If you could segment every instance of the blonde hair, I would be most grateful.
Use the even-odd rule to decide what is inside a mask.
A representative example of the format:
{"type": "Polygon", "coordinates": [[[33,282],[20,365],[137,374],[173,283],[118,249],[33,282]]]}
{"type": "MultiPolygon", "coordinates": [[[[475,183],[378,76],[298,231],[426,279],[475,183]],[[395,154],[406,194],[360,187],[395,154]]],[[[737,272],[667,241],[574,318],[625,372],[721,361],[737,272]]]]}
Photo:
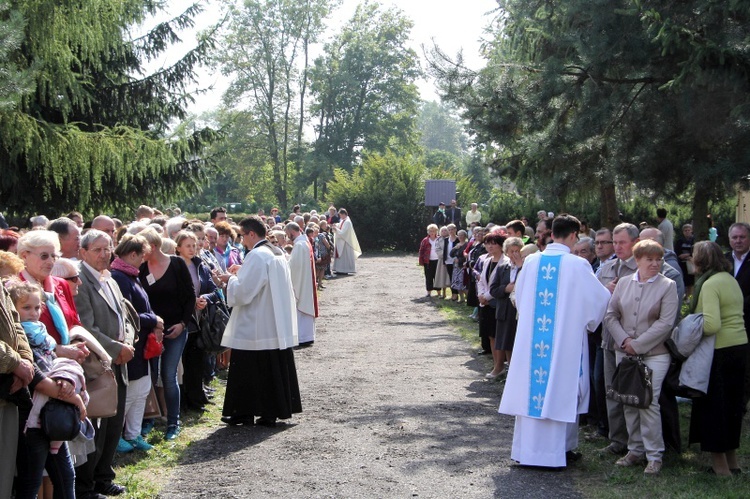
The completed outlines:
{"type": "Polygon", "coordinates": [[[171,255],[175,255],[177,246],[176,242],[174,240],[167,238],[163,238],[161,242],[161,250],[164,254],[171,255]]]}
{"type": "Polygon", "coordinates": [[[38,284],[34,284],[16,279],[12,279],[5,284],[13,304],[17,306],[20,301],[31,295],[37,295],[42,303],[44,302],[44,297],[42,288],[38,284]]]}
{"type": "Polygon", "coordinates": [[[22,259],[15,254],[11,252],[0,250],[0,276],[13,275],[18,275],[24,268],[24,263],[22,259]]]}
{"type": "MultiPolygon", "coordinates": [[[[189,239],[197,244],[198,240],[197,236],[193,232],[182,230],[176,234],[175,238],[176,248],[179,248],[185,240],[189,239]]],[[[180,252],[177,250],[177,255],[180,252]]]]}

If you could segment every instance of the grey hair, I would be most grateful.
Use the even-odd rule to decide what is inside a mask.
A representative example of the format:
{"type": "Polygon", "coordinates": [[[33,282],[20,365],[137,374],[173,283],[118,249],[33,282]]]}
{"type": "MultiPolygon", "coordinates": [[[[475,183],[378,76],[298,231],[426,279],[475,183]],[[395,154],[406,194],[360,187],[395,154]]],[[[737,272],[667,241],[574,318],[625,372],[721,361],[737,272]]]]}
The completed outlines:
{"type": "Polygon", "coordinates": [[[750,224],[749,224],[742,222],[736,222],[729,226],[728,235],[732,230],[737,227],[741,227],[745,229],[749,236],[750,234],[750,224]]]}
{"type": "Polygon", "coordinates": [[[26,233],[18,239],[17,248],[17,255],[24,251],[29,251],[44,246],[53,246],[55,252],[60,252],[60,246],[59,237],[57,232],[45,230],[34,230],[26,233]]]}
{"type": "Polygon", "coordinates": [[[595,244],[593,239],[589,237],[584,237],[580,238],[577,244],[587,244],[589,248],[592,253],[595,251],[595,244]]]}
{"type": "Polygon", "coordinates": [[[95,229],[90,229],[81,237],[81,248],[87,250],[91,244],[100,239],[105,238],[111,245],[112,241],[108,234],[102,231],[95,229]]]}
{"type": "Polygon", "coordinates": [[[72,260],[65,258],[58,258],[55,262],[53,267],[51,271],[51,275],[57,277],[64,278],[71,277],[78,274],[78,268],[76,263],[72,260]]]}
{"type": "Polygon", "coordinates": [[[612,234],[612,232],[609,228],[605,227],[603,228],[601,228],[595,232],[595,235],[598,236],[604,234],[612,234]]]}
{"type": "Polygon", "coordinates": [[[503,253],[507,253],[510,247],[516,247],[520,249],[523,248],[524,244],[523,240],[518,237],[509,237],[504,241],[503,246],[503,253]]]}
{"type": "Polygon", "coordinates": [[[613,231],[613,235],[621,232],[626,231],[631,240],[636,240],[639,236],[639,229],[635,225],[628,223],[621,223],[615,227],[613,231]]]}

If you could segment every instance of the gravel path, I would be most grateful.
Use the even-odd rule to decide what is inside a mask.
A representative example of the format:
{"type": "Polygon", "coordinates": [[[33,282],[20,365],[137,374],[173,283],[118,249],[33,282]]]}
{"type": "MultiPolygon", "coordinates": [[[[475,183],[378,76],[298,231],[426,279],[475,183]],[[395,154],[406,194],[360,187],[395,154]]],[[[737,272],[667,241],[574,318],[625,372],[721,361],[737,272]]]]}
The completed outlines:
{"type": "Polygon", "coordinates": [[[323,296],[315,346],[295,352],[304,411],[276,429],[257,427],[220,427],[192,445],[182,463],[175,469],[161,495],[166,498],[197,497],[225,498],[244,497],[451,497],[472,498],[501,497],[578,497],[571,472],[548,472],[513,467],[509,457],[513,426],[512,418],[496,414],[502,384],[484,381],[483,376],[491,367],[488,358],[474,356],[474,349],[458,336],[430,303],[424,300],[422,269],[416,266],[416,255],[360,257],[357,274],[328,281],[323,296]]]}

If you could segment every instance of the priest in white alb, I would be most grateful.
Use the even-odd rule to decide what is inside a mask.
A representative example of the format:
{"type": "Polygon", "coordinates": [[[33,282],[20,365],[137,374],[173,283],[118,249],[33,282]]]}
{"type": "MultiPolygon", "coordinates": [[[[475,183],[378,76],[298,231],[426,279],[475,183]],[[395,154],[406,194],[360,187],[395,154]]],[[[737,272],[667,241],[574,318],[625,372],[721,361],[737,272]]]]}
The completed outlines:
{"type": "Polygon", "coordinates": [[[338,225],[332,225],[335,235],[335,257],[332,270],[338,274],[350,274],[356,272],[356,260],[362,253],[348,213],[346,209],[342,208],[338,211],[340,217],[340,221],[338,225]]]}
{"type": "Polygon", "coordinates": [[[308,237],[296,222],[290,222],[284,229],[289,239],[293,241],[293,247],[289,262],[296,303],[299,341],[300,346],[307,346],[312,345],[315,339],[315,319],[318,315],[318,309],[314,253],[308,237]]]}
{"type": "Polygon", "coordinates": [[[559,215],[552,223],[552,243],[542,252],[527,257],[515,285],[516,299],[519,317],[513,356],[499,409],[500,413],[516,416],[511,458],[523,465],[549,467],[566,467],[566,454],[578,446],[578,414],[588,412],[589,388],[587,331],[594,331],[604,318],[610,294],[592,273],[590,263],[570,252],[578,239],[579,221],[571,215],[559,215]]]}
{"type": "Polygon", "coordinates": [[[266,229],[262,220],[254,214],[238,223],[243,236],[242,243],[248,252],[241,267],[237,265],[230,268],[229,272],[218,277],[227,284],[227,304],[233,308],[222,339],[221,345],[232,349],[222,416],[222,421],[230,425],[254,425],[275,426],[278,419],[287,419],[302,411],[293,350],[298,340],[293,290],[288,264],[282,250],[270,244],[266,238],[266,229]]]}

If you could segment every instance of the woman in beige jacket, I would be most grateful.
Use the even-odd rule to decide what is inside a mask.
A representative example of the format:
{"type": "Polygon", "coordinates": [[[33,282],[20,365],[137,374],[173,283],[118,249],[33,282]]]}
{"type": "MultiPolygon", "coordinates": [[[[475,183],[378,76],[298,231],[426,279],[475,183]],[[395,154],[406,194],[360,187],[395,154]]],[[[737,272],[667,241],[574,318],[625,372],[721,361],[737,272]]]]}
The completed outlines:
{"type": "Polygon", "coordinates": [[[660,274],[664,252],[662,247],[654,241],[644,240],[637,243],[633,249],[638,269],[634,275],[619,281],[611,298],[604,321],[605,326],[614,338],[618,365],[625,356],[640,355],[652,372],[653,397],[651,405],[645,409],[624,405],[624,413],[629,437],[628,454],[615,463],[620,466],[632,466],[647,460],[648,464],[643,472],[650,475],[658,474],[661,468],[664,445],[658,401],[662,384],[670,363],[670,356],[663,342],[670,336],[679,307],[675,282],[660,274]]]}

